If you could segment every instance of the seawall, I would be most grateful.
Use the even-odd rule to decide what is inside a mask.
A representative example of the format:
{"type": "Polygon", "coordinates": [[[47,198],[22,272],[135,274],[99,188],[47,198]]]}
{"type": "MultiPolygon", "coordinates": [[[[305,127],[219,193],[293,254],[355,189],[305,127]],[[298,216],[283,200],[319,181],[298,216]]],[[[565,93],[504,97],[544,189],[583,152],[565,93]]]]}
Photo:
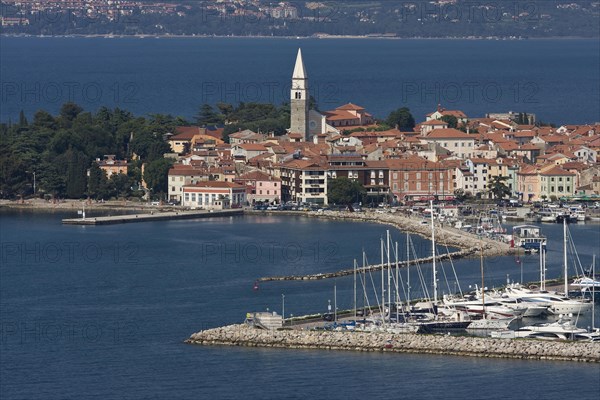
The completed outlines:
{"type": "Polygon", "coordinates": [[[296,330],[262,330],[243,324],[239,324],[206,330],[193,334],[184,343],[202,345],[218,345],[296,349],[312,349],[381,352],[452,355],[491,358],[500,358],[534,360],[553,360],[600,363],[600,342],[553,342],[528,339],[497,339],[477,337],[438,335],[376,333],[296,330]]]}

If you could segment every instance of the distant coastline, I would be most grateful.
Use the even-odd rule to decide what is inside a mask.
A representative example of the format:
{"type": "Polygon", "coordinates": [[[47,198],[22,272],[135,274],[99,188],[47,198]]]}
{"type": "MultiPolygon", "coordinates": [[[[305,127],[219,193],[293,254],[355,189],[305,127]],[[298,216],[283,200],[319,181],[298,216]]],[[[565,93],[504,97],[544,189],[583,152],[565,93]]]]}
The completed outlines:
{"type": "Polygon", "coordinates": [[[301,36],[274,36],[254,35],[246,36],[218,35],[173,35],[163,34],[159,35],[145,34],[126,35],[120,34],[115,35],[109,34],[79,34],[55,35],[6,34],[1,33],[0,37],[5,38],[101,38],[113,39],[126,38],[151,39],[274,39],[297,40],[325,40],[329,39],[344,40],[354,40],[358,39],[363,40],[470,40],[493,41],[556,40],[598,40],[600,36],[587,37],[579,36],[559,36],[537,37],[516,37],[491,36],[487,37],[479,36],[449,37],[415,37],[358,35],[323,35],[301,36]]]}

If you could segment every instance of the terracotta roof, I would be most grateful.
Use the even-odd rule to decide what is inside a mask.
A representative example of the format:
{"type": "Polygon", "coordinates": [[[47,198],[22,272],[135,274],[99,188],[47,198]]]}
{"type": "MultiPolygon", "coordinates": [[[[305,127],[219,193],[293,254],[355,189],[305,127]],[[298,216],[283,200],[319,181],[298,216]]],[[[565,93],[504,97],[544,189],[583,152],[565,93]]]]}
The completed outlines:
{"type": "Polygon", "coordinates": [[[440,120],[435,119],[424,122],[423,122],[419,125],[434,125],[432,126],[446,125],[447,127],[448,123],[447,122],[440,120]]]}
{"type": "Polygon", "coordinates": [[[344,105],[336,108],[336,110],[355,110],[357,111],[364,110],[364,108],[357,105],[350,103],[348,103],[344,105]]]}
{"type": "Polygon", "coordinates": [[[235,145],[247,151],[267,151],[267,149],[263,144],[257,143],[244,143],[235,145]]]}
{"type": "Polygon", "coordinates": [[[553,176],[572,176],[576,175],[575,173],[567,171],[563,169],[558,166],[554,166],[548,169],[540,171],[540,175],[553,176]]]}
{"type": "Polygon", "coordinates": [[[434,129],[426,135],[426,139],[470,139],[475,140],[474,136],[463,132],[459,130],[451,128],[447,128],[443,129],[434,129]]]}
{"type": "Polygon", "coordinates": [[[281,181],[281,179],[274,177],[271,176],[261,171],[252,171],[241,175],[237,178],[240,180],[245,180],[266,181],[281,181]]]}

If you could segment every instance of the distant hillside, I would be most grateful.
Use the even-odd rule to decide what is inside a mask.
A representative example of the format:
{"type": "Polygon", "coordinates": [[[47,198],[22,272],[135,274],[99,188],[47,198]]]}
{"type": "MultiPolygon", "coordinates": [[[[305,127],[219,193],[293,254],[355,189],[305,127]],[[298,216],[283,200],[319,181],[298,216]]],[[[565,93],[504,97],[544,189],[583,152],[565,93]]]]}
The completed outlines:
{"type": "Polygon", "coordinates": [[[277,2],[260,0],[182,1],[159,2],[153,1],[118,1],[99,0],[91,3],[84,0],[29,2],[18,0],[1,0],[2,34],[59,35],[189,35],[306,37],[313,36],[362,36],[416,38],[493,37],[508,38],[575,37],[600,38],[600,1],[580,0],[496,0],[490,1],[468,0],[398,1],[392,0],[370,1],[309,1],[277,2]]]}

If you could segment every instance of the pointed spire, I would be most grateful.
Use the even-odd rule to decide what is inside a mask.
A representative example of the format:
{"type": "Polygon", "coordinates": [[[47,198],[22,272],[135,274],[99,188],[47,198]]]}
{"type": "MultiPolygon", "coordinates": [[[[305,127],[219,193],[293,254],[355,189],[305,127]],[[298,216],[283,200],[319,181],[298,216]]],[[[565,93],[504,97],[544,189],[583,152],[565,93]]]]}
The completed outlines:
{"type": "Polygon", "coordinates": [[[298,50],[297,57],[294,69],[292,78],[295,79],[306,79],[308,78],[306,72],[302,58],[302,55],[300,47],[298,50]]]}

